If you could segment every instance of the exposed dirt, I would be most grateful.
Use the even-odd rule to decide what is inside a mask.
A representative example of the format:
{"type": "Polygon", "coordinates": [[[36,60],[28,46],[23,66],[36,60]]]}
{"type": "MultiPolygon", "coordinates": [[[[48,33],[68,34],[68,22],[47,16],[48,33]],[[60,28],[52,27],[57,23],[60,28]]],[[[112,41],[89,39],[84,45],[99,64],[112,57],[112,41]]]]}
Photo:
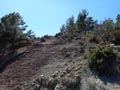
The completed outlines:
{"type": "MultiPolygon", "coordinates": [[[[85,53],[86,51],[84,47],[86,45],[82,43],[78,40],[79,41],[73,41],[72,43],[58,44],[54,44],[51,42],[47,42],[43,43],[39,42],[36,42],[32,45],[28,47],[22,48],[17,51],[19,53],[26,52],[22,54],[15,60],[15,61],[4,68],[3,72],[0,73],[0,90],[54,90],[54,89],[34,89],[33,87],[37,85],[30,85],[37,80],[39,81],[41,77],[45,77],[51,80],[54,80],[50,78],[55,78],[59,79],[59,78],[68,80],[73,84],[78,83],[73,81],[77,80],[75,78],[76,76],[80,76],[81,83],[79,83],[80,85],[78,89],[74,89],[77,90],[101,90],[118,90],[120,89],[120,85],[119,78],[117,83],[113,85],[111,82],[107,82],[107,84],[104,84],[104,80],[108,80],[106,79],[103,80],[96,76],[91,73],[88,68],[86,62],[85,57],[85,53]],[[31,87],[28,89],[26,88],[31,87]]],[[[56,89],[61,86],[58,83],[55,88],[54,86],[55,90],[70,90],[72,89],[56,89]]]]}
{"type": "MultiPolygon", "coordinates": [[[[68,47],[72,47],[73,44],[67,45],[54,45],[50,43],[42,43],[36,42],[38,43],[35,43],[31,46],[29,48],[25,48],[27,49],[25,53],[17,58],[16,61],[5,67],[4,71],[0,73],[0,90],[11,90],[16,86],[21,84],[25,81],[27,81],[31,80],[32,77],[38,75],[45,73],[49,74],[48,75],[53,72],[57,70],[58,69],[63,68],[63,66],[64,66],[66,62],[70,61],[72,58],[72,56],[70,60],[69,58],[65,59],[63,53],[64,55],[64,51],[62,52],[66,46],[68,47]]],[[[21,50],[17,50],[20,52],[22,52],[23,49],[19,49],[21,50]]]]}
{"type": "MultiPolygon", "coordinates": [[[[0,72],[0,90],[8,90],[6,89],[10,90],[10,89],[12,90],[13,87],[27,80],[31,79],[32,75],[33,77],[43,65],[47,64],[47,61],[50,55],[51,54],[49,50],[50,50],[51,47],[52,49],[51,45],[44,45],[42,48],[40,44],[37,48],[33,46],[29,47],[27,51],[24,54],[17,58],[17,60],[13,63],[7,66],[1,74],[0,72]]],[[[21,52],[20,49],[19,51],[21,52]]]]}

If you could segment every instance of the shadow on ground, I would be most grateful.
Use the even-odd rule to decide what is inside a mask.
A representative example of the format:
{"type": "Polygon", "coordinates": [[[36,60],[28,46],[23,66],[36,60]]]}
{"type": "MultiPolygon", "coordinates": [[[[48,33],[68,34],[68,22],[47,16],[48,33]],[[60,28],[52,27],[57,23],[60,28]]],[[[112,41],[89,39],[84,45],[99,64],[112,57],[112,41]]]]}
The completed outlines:
{"type": "Polygon", "coordinates": [[[0,60],[0,73],[2,73],[5,69],[6,67],[14,62],[21,56],[25,53],[23,52],[18,54],[17,51],[13,51],[15,52],[11,52],[9,53],[0,60]]]}

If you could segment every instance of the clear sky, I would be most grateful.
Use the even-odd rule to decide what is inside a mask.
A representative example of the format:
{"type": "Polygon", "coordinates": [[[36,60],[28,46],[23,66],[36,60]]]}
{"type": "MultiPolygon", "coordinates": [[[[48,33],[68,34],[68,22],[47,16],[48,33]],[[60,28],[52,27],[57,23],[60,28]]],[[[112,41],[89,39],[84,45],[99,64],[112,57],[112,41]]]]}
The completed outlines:
{"type": "Polygon", "coordinates": [[[75,18],[76,19],[79,12],[83,9],[87,9],[89,13],[89,16],[91,16],[95,19],[96,19],[100,22],[104,20],[105,18],[109,18],[109,17],[115,20],[117,14],[120,14],[120,0],[0,0],[0,18],[5,15],[14,12],[19,12],[20,14],[24,19],[24,20],[28,26],[27,30],[32,29],[36,35],[37,36],[41,36],[46,34],[53,35],[58,32],[62,24],[66,24],[65,23],[67,19],[67,18],[73,15],[75,18]]]}

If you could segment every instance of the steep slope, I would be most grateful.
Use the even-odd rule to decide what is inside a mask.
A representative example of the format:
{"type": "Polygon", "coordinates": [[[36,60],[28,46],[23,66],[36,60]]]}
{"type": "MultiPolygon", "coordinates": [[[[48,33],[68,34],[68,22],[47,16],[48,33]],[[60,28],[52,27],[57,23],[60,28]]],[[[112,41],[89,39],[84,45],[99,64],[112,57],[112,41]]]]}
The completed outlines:
{"type": "MultiPolygon", "coordinates": [[[[16,58],[15,62],[12,63],[5,67],[4,71],[0,73],[0,90],[118,90],[120,89],[120,85],[119,78],[116,80],[113,79],[114,83],[109,82],[107,78],[102,79],[92,73],[91,72],[88,68],[87,66],[86,53],[87,50],[86,47],[88,43],[83,43],[83,42],[79,40],[75,40],[70,43],[59,44],[55,44],[52,42],[47,42],[43,43],[39,42],[35,42],[34,44],[29,47],[26,47],[25,53],[21,54],[18,58],[16,58]]],[[[22,52],[22,49],[20,49],[19,52],[22,52]]]]}
{"type": "MultiPolygon", "coordinates": [[[[6,67],[2,73],[0,73],[0,90],[9,90],[21,84],[25,81],[30,81],[33,76],[42,74],[43,73],[48,73],[48,75],[52,73],[58,69],[63,68],[63,67],[66,63],[67,62],[73,59],[69,59],[74,57],[69,55],[70,54],[72,54],[69,51],[64,51],[65,46],[70,47],[72,47],[69,45],[55,45],[48,43],[42,43],[36,42],[38,43],[35,43],[27,49],[25,53],[20,56],[12,63],[6,67]],[[67,56],[64,56],[64,53],[66,53],[68,52],[69,53],[65,55],[67,56]],[[70,58],[63,59],[68,56],[70,58]],[[57,67],[59,68],[56,68],[57,67]]],[[[75,52],[74,50],[73,52],[75,52]]]]}

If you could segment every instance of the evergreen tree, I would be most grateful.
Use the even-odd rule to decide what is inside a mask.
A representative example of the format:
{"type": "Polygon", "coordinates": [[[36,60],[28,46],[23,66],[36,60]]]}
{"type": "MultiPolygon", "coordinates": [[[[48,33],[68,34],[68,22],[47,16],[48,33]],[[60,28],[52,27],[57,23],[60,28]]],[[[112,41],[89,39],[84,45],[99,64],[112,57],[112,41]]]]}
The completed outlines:
{"type": "Polygon", "coordinates": [[[104,20],[103,25],[102,25],[104,30],[109,31],[109,30],[113,30],[114,28],[114,23],[112,19],[108,18],[109,19],[104,20]]]}
{"type": "Polygon", "coordinates": [[[1,18],[0,25],[0,47],[5,48],[9,46],[15,47],[13,46],[16,44],[21,40],[22,40],[23,35],[24,37],[23,31],[27,29],[25,28],[28,26],[26,26],[24,21],[22,17],[21,17],[19,13],[11,13],[7,15],[5,15],[5,16],[1,18]]]}
{"type": "Polygon", "coordinates": [[[60,29],[60,32],[63,36],[66,32],[66,27],[64,23],[60,29]]]}
{"type": "Polygon", "coordinates": [[[69,35],[72,35],[74,32],[75,28],[74,17],[73,16],[69,18],[66,23],[66,30],[69,35]]]}
{"type": "Polygon", "coordinates": [[[120,29],[120,14],[118,14],[116,20],[116,29],[120,29]]]}
{"type": "Polygon", "coordinates": [[[33,31],[31,30],[29,30],[29,32],[28,30],[26,34],[30,39],[31,40],[35,39],[35,35],[33,31]]]}
{"type": "Polygon", "coordinates": [[[83,9],[85,10],[81,10],[83,11],[79,13],[76,23],[78,28],[78,32],[80,32],[84,31],[86,35],[86,30],[93,30],[94,28],[95,21],[91,18],[93,17],[88,17],[88,13],[87,10],[83,9]]]}
{"type": "Polygon", "coordinates": [[[85,10],[81,10],[83,11],[79,13],[76,24],[77,24],[78,30],[78,32],[83,32],[81,31],[86,30],[86,21],[88,14],[87,10],[83,9],[85,10]]]}

